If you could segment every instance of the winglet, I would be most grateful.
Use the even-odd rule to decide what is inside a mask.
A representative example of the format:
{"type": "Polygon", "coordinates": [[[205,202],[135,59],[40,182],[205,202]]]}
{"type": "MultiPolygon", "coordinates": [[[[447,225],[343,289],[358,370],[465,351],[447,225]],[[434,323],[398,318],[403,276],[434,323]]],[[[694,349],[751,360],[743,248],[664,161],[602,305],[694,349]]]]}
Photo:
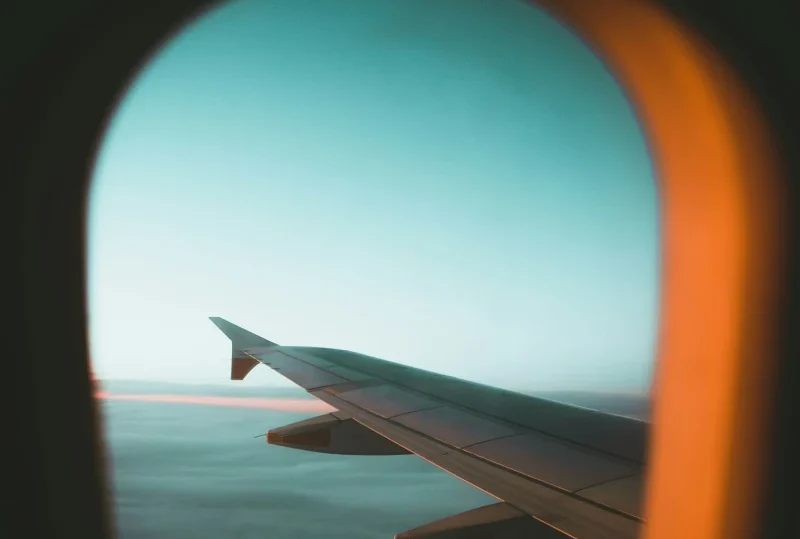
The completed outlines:
{"type": "Polygon", "coordinates": [[[256,347],[266,347],[277,346],[277,344],[250,332],[220,317],[208,317],[231,341],[232,345],[231,364],[231,380],[243,380],[250,371],[258,364],[257,360],[245,354],[243,350],[256,347]]]}

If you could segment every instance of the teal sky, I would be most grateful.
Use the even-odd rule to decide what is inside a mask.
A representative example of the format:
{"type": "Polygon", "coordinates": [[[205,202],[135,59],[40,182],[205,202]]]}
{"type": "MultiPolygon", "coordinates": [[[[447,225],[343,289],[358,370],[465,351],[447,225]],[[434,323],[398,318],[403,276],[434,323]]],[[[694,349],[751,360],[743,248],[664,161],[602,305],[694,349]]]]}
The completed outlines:
{"type": "MultiPolygon", "coordinates": [[[[229,374],[229,342],[206,318],[219,315],[279,343],[343,348],[510,389],[587,389],[642,390],[648,387],[656,327],[658,262],[656,193],[646,146],[629,104],[599,59],[568,30],[536,8],[519,1],[425,0],[245,0],[224,5],[193,22],[155,55],[124,96],[99,153],[90,205],[89,260],[90,338],[95,369],[100,377],[225,382],[229,374]]],[[[291,384],[269,369],[256,369],[245,384],[291,384]]]]}

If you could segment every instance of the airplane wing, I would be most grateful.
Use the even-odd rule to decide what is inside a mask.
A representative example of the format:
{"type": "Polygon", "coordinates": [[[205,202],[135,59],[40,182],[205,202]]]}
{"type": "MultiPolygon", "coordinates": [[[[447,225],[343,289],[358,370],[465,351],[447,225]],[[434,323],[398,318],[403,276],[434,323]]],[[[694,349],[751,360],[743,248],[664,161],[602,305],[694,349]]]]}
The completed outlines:
{"type": "Polygon", "coordinates": [[[267,442],[305,450],[345,454],[387,455],[412,453],[497,498],[498,502],[437,521],[394,536],[405,539],[553,537],[620,539],[636,537],[643,523],[641,501],[648,422],[614,415],[466,381],[348,351],[313,347],[279,346],[218,317],[209,318],[233,343],[231,379],[242,379],[257,363],[265,364],[339,411],[275,429],[268,432],[267,442]]]}

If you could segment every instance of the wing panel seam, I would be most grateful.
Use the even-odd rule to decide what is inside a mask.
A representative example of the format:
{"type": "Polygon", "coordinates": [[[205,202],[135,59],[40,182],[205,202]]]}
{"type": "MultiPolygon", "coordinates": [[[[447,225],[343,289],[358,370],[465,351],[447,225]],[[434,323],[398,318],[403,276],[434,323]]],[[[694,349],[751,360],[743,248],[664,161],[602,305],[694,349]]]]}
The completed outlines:
{"type": "MultiPolygon", "coordinates": [[[[413,435],[421,437],[451,449],[447,454],[456,451],[466,456],[483,462],[502,472],[511,474],[533,482],[539,485],[563,494],[571,498],[610,512],[631,521],[642,523],[641,517],[633,515],[576,494],[578,491],[571,491],[498,464],[473,453],[467,453],[452,445],[432,437],[426,434],[409,428],[388,418],[383,418],[367,410],[331,395],[335,399],[344,403],[345,407],[349,406],[374,418],[378,421],[385,421],[397,428],[403,429],[413,435]]],[[[402,446],[406,449],[427,461],[432,463],[454,475],[458,476],[433,462],[407,447],[402,446]]],[[[459,477],[466,482],[488,493],[485,489],[477,486],[459,477]]],[[[629,475],[614,478],[610,481],[622,479],[629,475]]],[[[366,427],[374,431],[375,429],[359,421],[366,427]]],[[[358,421],[358,416],[352,418],[358,421]]],[[[523,433],[515,433],[514,435],[525,434],[523,433]]],[[[580,490],[591,487],[582,487],[580,490]]],[[[383,436],[380,432],[375,431],[383,436]]]]}

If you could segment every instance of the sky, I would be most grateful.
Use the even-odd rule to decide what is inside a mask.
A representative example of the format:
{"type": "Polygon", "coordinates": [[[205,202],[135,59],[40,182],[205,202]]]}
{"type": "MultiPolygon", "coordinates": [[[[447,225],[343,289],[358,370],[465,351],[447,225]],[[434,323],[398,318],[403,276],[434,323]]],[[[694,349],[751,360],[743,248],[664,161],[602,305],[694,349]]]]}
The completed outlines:
{"type": "MultiPolygon", "coordinates": [[[[90,343],[94,370],[100,378],[229,383],[230,343],[207,318],[218,315],[280,344],[341,348],[516,391],[579,389],[647,392],[654,349],[658,303],[658,223],[656,190],[645,140],[629,103],[605,66],[575,35],[545,13],[519,0],[272,0],[228,2],[191,22],[149,60],[122,98],[98,154],[90,197],[88,272],[90,343]]],[[[278,374],[263,367],[252,372],[243,385],[292,385],[278,374]]]]}

